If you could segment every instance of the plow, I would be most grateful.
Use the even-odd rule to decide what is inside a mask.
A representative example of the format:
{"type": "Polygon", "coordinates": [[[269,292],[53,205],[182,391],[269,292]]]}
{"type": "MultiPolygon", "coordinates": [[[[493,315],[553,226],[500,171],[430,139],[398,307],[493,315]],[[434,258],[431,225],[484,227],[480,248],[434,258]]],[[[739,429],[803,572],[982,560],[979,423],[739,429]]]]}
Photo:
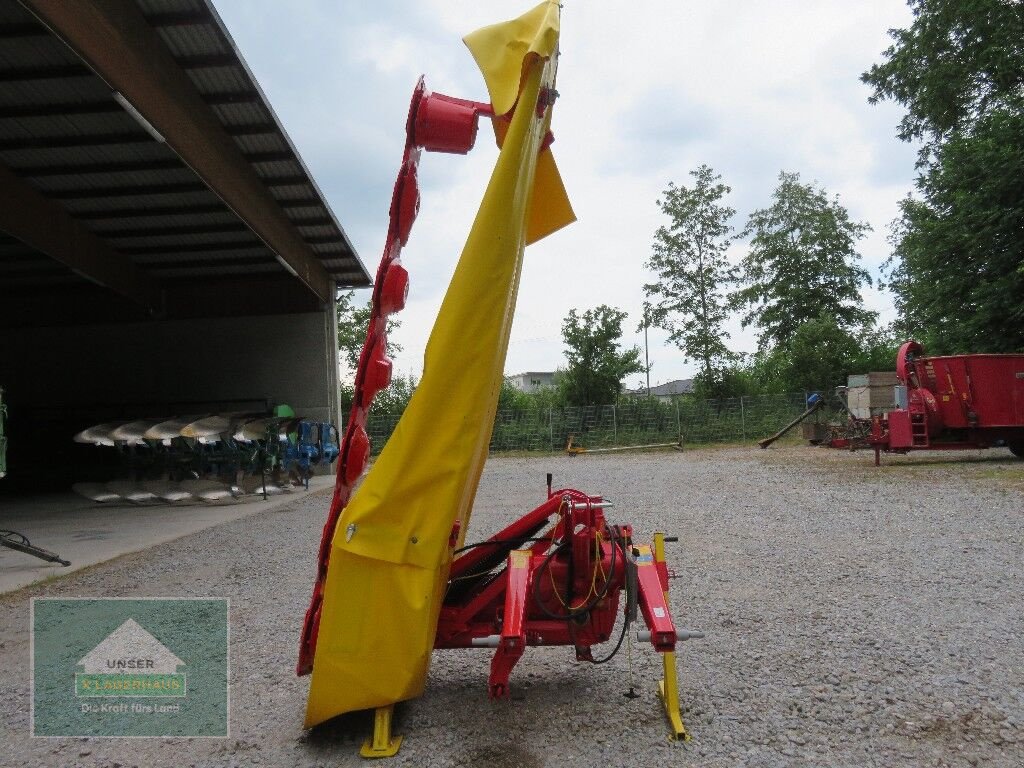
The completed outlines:
{"type": "Polygon", "coordinates": [[[514,684],[513,671],[531,646],[566,646],[577,663],[603,664],[633,635],[662,657],[663,673],[658,689],[673,740],[689,738],[681,717],[675,651],[681,641],[702,635],[677,628],[670,609],[665,544],[675,540],[658,531],[643,543],[629,524],[609,520],[610,502],[603,495],[569,488],[554,491],[550,474],[543,503],[493,534],[467,542],[476,491],[488,451],[526,247],[576,220],[551,151],[560,19],[559,2],[548,0],[516,19],[476,30],[464,39],[483,76],[489,100],[473,101],[430,92],[422,77],[414,89],[406,126],[406,143],[392,198],[387,235],[371,298],[371,316],[355,379],[353,405],[341,444],[334,495],[322,533],[316,576],[300,636],[297,673],[311,676],[305,720],[307,729],[350,712],[372,710],[375,728],[360,752],[365,758],[395,755],[402,741],[391,729],[394,705],[422,695],[434,649],[481,649],[492,653],[486,696],[506,700],[514,684]],[[391,382],[392,363],[386,354],[387,318],[405,307],[410,275],[400,260],[421,205],[416,172],[423,152],[467,153],[474,146],[480,117],[491,120],[499,155],[428,341],[422,378],[395,430],[371,467],[367,415],[377,393],[391,382]]]}
{"type": "Polygon", "coordinates": [[[140,419],[94,425],[74,435],[75,442],[116,449],[121,467],[121,479],[103,483],[78,483],[72,487],[78,494],[97,502],[128,501],[133,503],[215,501],[246,495],[282,493],[307,484],[318,465],[332,465],[339,453],[337,431],[333,425],[297,417],[289,406],[277,406],[272,413],[260,412],[192,415],[183,417],[140,419]]]}

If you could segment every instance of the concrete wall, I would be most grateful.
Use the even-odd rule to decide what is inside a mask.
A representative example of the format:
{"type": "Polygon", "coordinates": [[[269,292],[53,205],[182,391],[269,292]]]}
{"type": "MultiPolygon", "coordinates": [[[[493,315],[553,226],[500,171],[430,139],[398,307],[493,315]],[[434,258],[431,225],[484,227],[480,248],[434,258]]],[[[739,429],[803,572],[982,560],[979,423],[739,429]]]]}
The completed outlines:
{"type": "Polygon", "coordinates": [[[336,337],[332,312],[302,314],[172,321],[16,330],[0,333],[0,382],[12,407],[90,412],[117,409],[136,416],[162,416],[166,407],[178,404],[252,400],[290,404],[299,415],[339,423],[336,337]],[[156,411],[138,412],[153,405],[156,411]]]}

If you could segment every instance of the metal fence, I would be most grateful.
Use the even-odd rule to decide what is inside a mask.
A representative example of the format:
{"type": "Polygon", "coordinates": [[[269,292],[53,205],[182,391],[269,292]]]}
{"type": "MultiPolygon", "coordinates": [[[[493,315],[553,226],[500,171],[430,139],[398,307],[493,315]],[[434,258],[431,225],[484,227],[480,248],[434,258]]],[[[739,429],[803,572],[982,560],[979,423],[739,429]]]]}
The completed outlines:
{"type": "MultiPolygon", "coordinates": [[[[490,446],[491,452],[528,451],[553,452],[564,450],[571,436],[574,444],[590,449],[599,448],[637,446],[664,443],[708,443],[753,441],[772,434],[789,421],[804,411],[807,393],[790,393],[714,400],[699,400],[683,397],[667,403],[654,399],[637,399],[614,405],[557,408],[517,411],[500,411],[496,415],[490,446]]],[[[367,426],[374,453],[379,452],[397,425],[400,414],[370,413],[367,426]]]]}

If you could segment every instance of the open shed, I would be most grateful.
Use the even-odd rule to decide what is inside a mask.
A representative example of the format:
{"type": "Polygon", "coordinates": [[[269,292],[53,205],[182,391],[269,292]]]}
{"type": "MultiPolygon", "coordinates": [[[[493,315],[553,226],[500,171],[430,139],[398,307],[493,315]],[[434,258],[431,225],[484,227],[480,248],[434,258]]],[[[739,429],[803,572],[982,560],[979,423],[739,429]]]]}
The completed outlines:
{"type": "Polygon", "coordinates": [[[250,410],[284,402],[310,418],[339,422],[335,302],[338,287],[367,287],[371,278],[209,0],[0,0],[0,381],[9,409],[8,486],[44,476],[69,481],[89,474],[90,448],[73,445],[71,435],[88,425],[113,419],[224,410],[250,410]]]}

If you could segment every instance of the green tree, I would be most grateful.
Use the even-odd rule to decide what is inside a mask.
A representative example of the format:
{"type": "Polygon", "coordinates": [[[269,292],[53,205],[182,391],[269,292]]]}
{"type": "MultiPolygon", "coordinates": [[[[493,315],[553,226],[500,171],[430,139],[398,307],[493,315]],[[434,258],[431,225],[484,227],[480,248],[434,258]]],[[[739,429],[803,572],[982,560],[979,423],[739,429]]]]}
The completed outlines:
{"type": "Polygon", "coordinates": [[[797,330],[789,346],[785,374],[786,390],[791,391],[829,390],[846,383],[847,376],[852,373],[861,352],[860,346],[850,331],[842,326],[830,314],[823,314],[817,318],[804,322],[797,330]]]}
{"type": "Polygon", "coordinates": [[[866,373],[874,371],[893,371],[899,346],[908,338],[905,334],[899,334],[897,325],[891,325],[875,328],[867,332],[860,340],[860,350],[850,373],[866,373]]]}
{"type": "Polygon", "coordinates": [[[770,207],[753,211],[741,236],[751,238],[748,255],[741,262],[740,288],[731,295],[732,306],[746,310],[742,320],[743,326],[756,325],[759,329],[759,348],[763,353],[775,346],[789,345],[801,324],[827,314],[841,327],[849,330],[872,323],[876,314],[864,309],[860,289],[864,284],[872,285],[871,277],[858,263],[857,242],[871,229],[868,224],[852,220],[837,198],[829,199],[824,190],[801,182],[798,173],[781,172],[770,207]]]}
{"type": "Polygon", "coordinates": [[[524,392],[513,385],[507,379],[503,381],[502,388],[499,395],[498,411],[541,411],[549,409],[562,407],[566,404],[562,385],[563,371],[555,371],[554,386],[544,386],[532,392],[524,392]]]}
{"type": "Polygon", "coordinates": [[[900,103],[908,110],[898,133],[904,140],[923,140],[916,195],[901,202],[901,216],[893,226],[893,256],[888,277],[900,315],[900,330],[923,341],[931,352],[1024,351],[1024,219],[1024,31],[1024,4],[1002,0],[911,0],[914,21],[908,29],[890,31],[895,43],[883,53],[886,61],[871,68],[861,79],[874,87],[873,102],[889,99],[900,103]]]}
{"type": "Polygon", "coordinates": [[[575,308],[571,310],[563,322],[562,332],[568,366],[560,382],[567,402],[573,405],[613,404],[622,390],[622,380],[629,374],[642,372],[641,353],[638,347],[620,351],[622,321],[628,316],[624,311],[605,305],[578,314],[575,308]]]}
{"type": "MultiPolygon", "coordinates": [[[[338,329],[338,346],[342,359],[353,371],[357,368],[359,359],[366,337],[371,315],[370,302],[358,306],[354,303],[354,291],[338,292],[335,304],[338,329]]],[[[391,334],[400,327],[401,323],[392,316],[388,318],[386,328],[388,339],[386,348],[388,356],[393,358],[402,351],[402,347],[391,340],[391,334]]]]}
{"type": "Polygon", "coordinates": [[[529,394],[521,390],[513,384],[507,379],[503,379],[497,407],[497,412],[510,411],[525,411],[531,409],[531,399],[529,394]]]}
{"type": "Polygon", "coordinates": [[[757,378],[754,367],[747,355],[736,353],[733,358],[714,374],[714,379],[709,380],[704,377],[703,373],[699,373],[694,377],[693,388],[694,399],[702,400],[751,396],[762,393],[762,387],[757,378]]]}
{"type": "MultiPolygon", "coordinates": [[[[373,401],[372,410],[373,414],[400,414],[404,412],[417,386],[417,381],[413,375],[393,377],[391,385],[377,393],[373,401]]],[[[354,401],[354,386],[350,383],[342,383],[341,388],[340,401],[343,414],[347,417],[354,401]]]]}
{"type": "Polygon", "coordinates": [[[970,131],[978,120],[1001,110],[1019,111],[1024,83],[1024,4],[1006,0],[907,0],[914,19],[910,28],[889,30],[894,43],[882,53],[887,61],[873,66],[860,79],[874,88],[870,103],[889,100],[901,103],[909,110],[900,123],[898,136],[905,141],[924,141],[922,162],[949,136],[970,131]]]}
{"type": "Polygon", "coordinates": [[[670,182],[657,204],[670,221],[656,230],[651,257],[645,266],[656,273],[657,281],[644,286],[645,295],[653,302],[645,306],[645,324],[669,330],[669,340],[676,345],[686,358],[698,361],[702,380],[714,386],[732,355],[723,341],[730,336],[722,329],[728,317],[728,304],[722,288],[735,277],[726,255],[733,229],[729,223],[736,211],[720,202],[731,190],[709,166],[702,165],[689,174],[695,179],[691,188],[670,182]]]}
{"type": "Polygon", "coordinates": [[[969,135],[955,134],[936,150],[936,161],[918,180],[917,187],[922,199],[906,198],[901,204],[901,218],[894,224],[890,285],[907,334],[920,339],[932,353],[1024,351],[1024,183],[1024,112],[1014,115],[998,110],[981,119],[969,135]]]}

